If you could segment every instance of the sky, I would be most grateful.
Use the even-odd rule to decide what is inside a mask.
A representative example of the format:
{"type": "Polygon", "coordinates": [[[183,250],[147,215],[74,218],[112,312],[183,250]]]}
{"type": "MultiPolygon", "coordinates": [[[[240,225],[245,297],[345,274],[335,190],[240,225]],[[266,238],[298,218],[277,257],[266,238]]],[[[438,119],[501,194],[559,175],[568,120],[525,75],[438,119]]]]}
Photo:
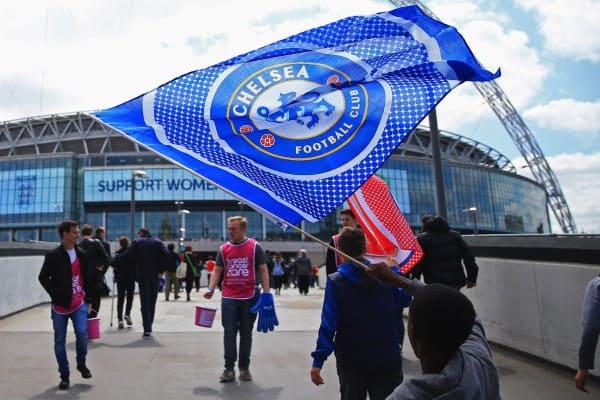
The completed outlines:
{"type": "MultiPolygon", "coordinates": [[[[366,15],[391,9],[394,5],[384,0],[305,0],[298,2],[263,0],[251,1],[141,0],[22,0],[0,2],[0,122],[32,116],[97,110],[114,106],[148,91],[184,73],[203,68],[302,31],[352,15],[366,15]]],[[[595,34],[600,16],[600,0],[433,0],[422,2],[443,21],[458,28],[481,63],[490,70],[502,69],[502,76],[497,81],[529,128],[561,185],[579,232],[600,233],[600,213],[597,200],[600,196],[600,73],[600,35],[595,34]]],[[[448,95],[438,107],[438,122],[440,129],[463,135],[492,147],[513,161],[520,175],[531,176],[519,151],[496,116],[471,83],[465,83],[448,95]]],[[[560,227],[553,221],[553,232],[560,233],[560,227]]]]}

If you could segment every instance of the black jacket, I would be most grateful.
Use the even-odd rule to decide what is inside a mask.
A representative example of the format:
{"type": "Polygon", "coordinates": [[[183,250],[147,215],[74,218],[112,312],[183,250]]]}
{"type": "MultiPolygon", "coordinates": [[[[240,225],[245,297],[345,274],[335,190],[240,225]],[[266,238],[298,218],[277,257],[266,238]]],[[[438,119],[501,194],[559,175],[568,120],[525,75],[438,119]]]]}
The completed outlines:
{"type": "Polygon", "coordinates": [[[470,249],[459,233],[451,230],[446,221],[441,218],[437,217],[431,221],[425,224],[425,232],[416,237],[423,251],[423,257],[415,267],[412,273],[417,279],[422,274],[426,283],[439,283],[454,287],[464,287],[467,281],[475,283],[478,275],[478,267],[470,249]],[[463,267],[463,262],[467,272],[466,277],[463,267]]]}
{"type": "Polygon", "coordinates": [[[127,249],[125,248],[121,248],[115,252],[115,256],[111,263],[113,270],[114,276],[116,281],[120,283],[124,283],[133,282],[135,279],[135,265],[127,260],[124,256],[127,249]]]}
{"type": "Polygon", "coordinates": [[[97,239],[91,239],[85,238],[79,243],[79,247],[80,247],[85,251],[88,256],[90,265],[93,268],[102,267],[103,270],[106,271],[110,260],[101,241],[97,239]]]}
{"type": "Polygon", "coordinates": [[[150,236],[143,236],[134,240],[123,256],[125,260],[135,266],[135,276],[137,281],[149,282],[158,279],[158,274],[163,273],[165,267],[168,263],[168,253],[164,245],[161,241],[150,236]]]}
{"type": "MultiPolygon", "coordinates": [[[[72,295],[72,286],[71,263],[69,256],[67,252],[62,245],[58,247],[46,254],[38,279],[51,298],[52,303],[59,306],[67,308],[70,306],[72,295]]],[[[94,294],[94,285],[89,272],[89,266],[87,254],[81,249],[76,247],[76,253],[81,265],[81,273],[86,302],[90,302],[94,294]]]]}
{"type": "Polygon", "coordinates": [[[111,251],[110,244],[100,237],[99,236],[95,236],[94,239],[98,240],[102,245],[106,253],[110,260],[111,255],[111,251]]]}
{"type": "MultiPolygon", "coordinates": [[[[87,253],[89,266],[88,267],[89,274],[94,283],[98,291],[103,286],[104,276],[109,264],[109,258],[104,249],[104,247],[100,241],[96,239],[85,238],[79,243],[79,247],[87,253]]],[[[100,296],[101,292],[96,294],[100,296]]]]}
{"type": "Polygon", "coordinates": [[[178,265],[179,265],[180,261],[180,255],[173,251],[169,251],[168,254],[168,261],[165,267],[165,271],[175,273],[178,265]]]}

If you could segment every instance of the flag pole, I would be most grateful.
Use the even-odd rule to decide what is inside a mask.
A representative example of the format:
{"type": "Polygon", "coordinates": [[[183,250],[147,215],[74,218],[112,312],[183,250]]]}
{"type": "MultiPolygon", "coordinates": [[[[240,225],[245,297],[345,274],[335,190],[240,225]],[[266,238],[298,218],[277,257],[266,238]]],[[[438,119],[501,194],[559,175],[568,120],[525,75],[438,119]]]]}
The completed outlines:
{"type": "Polygon", "coordinates": [[[353,257],[350,256],[333,246],[323,241],[309,233],[296,226],[292,224],[289,224],[284,221],[280,221],[280,224],[288,226],[293,229],[305,235],[314,241],[315,241],[327,248],[332,250],[350,261],[354,264],[366,270],[368,269],[367,265],[353,257]]]}

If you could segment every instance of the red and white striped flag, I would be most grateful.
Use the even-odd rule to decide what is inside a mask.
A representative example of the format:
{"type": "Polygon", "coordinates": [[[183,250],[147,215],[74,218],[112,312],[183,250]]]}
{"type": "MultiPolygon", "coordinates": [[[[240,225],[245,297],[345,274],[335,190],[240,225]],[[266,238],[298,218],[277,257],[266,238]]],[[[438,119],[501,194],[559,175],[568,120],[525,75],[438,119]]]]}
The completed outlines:
{"type": "Polygon", "coordinates": [[[347,200],[352,211],[366,236],[367,244],[366,258],[373,262],[385,261],[388,256],[394,258],[398,263],[401,272],[405,274],[409,272],[421,258],[423,254],[422,250],[398,205],[391,194],[387,185],[381,178],[374,175],[351,196],[347,200]]]}

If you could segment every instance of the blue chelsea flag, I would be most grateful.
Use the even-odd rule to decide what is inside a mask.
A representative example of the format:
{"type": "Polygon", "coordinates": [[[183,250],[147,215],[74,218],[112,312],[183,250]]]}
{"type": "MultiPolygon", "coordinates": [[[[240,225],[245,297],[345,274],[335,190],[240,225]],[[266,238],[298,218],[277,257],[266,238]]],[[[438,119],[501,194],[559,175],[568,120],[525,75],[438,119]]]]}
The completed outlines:
{"type": "Polygon", "coordinates": [[[141,145],[211,182],[274,220],[292,224],[305,220],[311,222],[319,220],[334,210],[380,167],[413,129],[450,90],[465,81],[486,81],[500,76],[482,68],[456,29],[427,17],[416,5],[368,16],[349,17],[327,25],[306,31],[210,67],[188,73],[126,103],[94,114],[97,119],[111,126],[141,145]]]}

